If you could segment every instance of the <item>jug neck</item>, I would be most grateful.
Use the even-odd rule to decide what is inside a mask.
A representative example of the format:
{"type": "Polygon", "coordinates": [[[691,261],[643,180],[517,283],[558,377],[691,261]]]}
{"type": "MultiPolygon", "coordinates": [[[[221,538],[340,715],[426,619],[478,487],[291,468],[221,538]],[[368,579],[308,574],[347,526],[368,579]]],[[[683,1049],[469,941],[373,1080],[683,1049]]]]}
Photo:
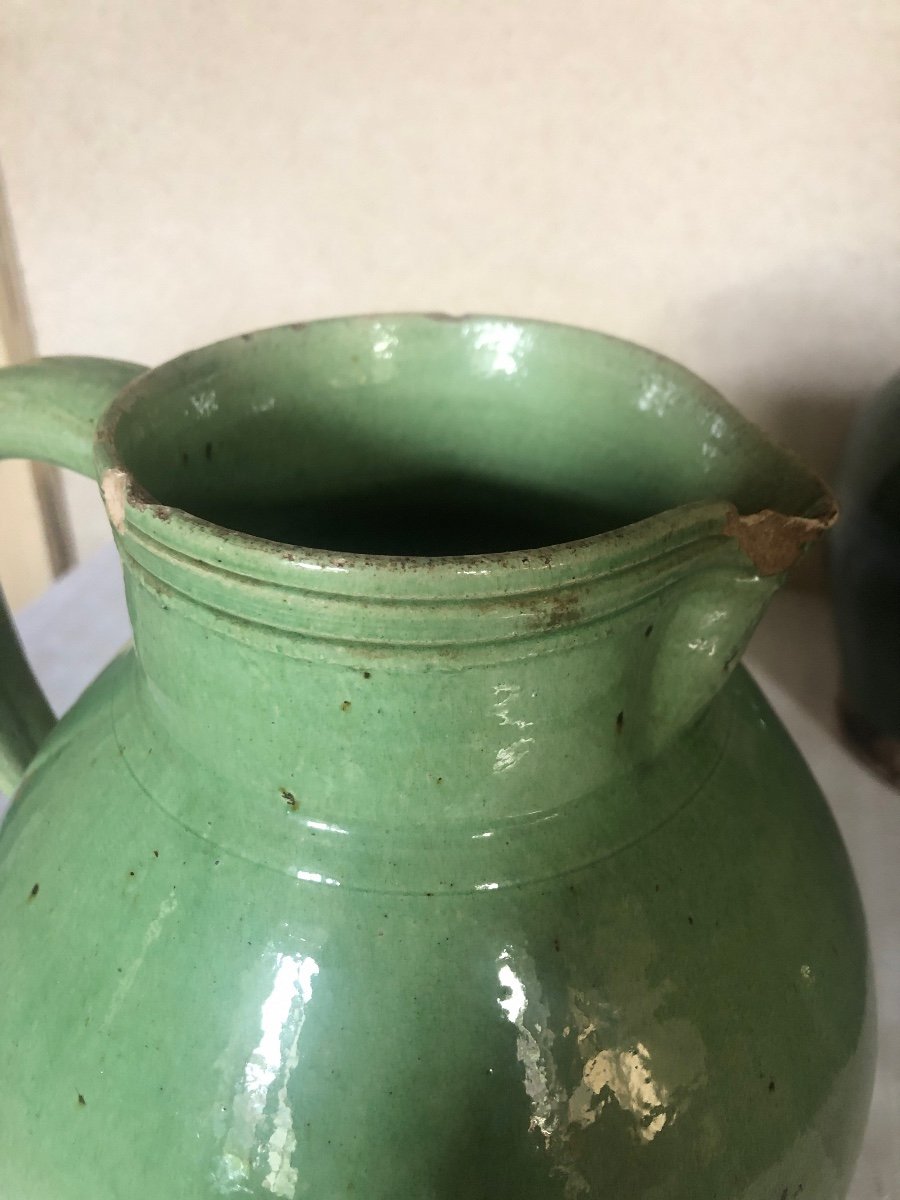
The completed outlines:
{"type": "MultiPolygon", "coordinates": [[[[203,585],[173,587],[175,561],[155,561],[155,574],[137,562],[147,549],[133,542],[126,559],[126,581],[136,645],[137,714],[120,722],[119,737],[136,774],[146,768],[139,745],[168,763],[186,807],[177,818],[263,862],[287,853],[284,868],[340,882],[343,838],[360,837],[370,849],[370,867],[353,878],[370,882],[371,861],[385,865],[398,842],[418,847],[403,858],[418,863],[425,887],[439,887],[440,862],[433,859],[449,837],[473,851],[486,842],[519,849],[506,881],[520,880],[525,869],[571,866],[573,819],[586,822],[580,853],[603,853],[661,819],[681,800],[662,761],[685,756],[681,779],[693,787],[718,753],[718,736],[697,733],[699,717],[728,676],[758,615],[779,581],[736,566],[743,556],[734,539],[707,525],[687,538],[672,535],[664,553],[639,562],[526,591],[494,596],[490,601],[464,588],[452,601],[384,605],[389,637],[373,637],[372,599],[288,593],[281,627],[258,619],[248,601],[242,617],[199,599],[203,585]],[[635,806],[627,780],[640,774],[642,803],[635,806]],[[336,861],[319,862],[331,843],[336,861]],[[302,855],[294,831],[304,830],[302,855]]],[[[477,854],[467,859],[468,885],[497,884],[495,860],[482,870],[477,854]]],[[[255,595],[245,580],[231,586],[255,595]]]]}
{"type": "Polygon", "coordinates": [[[448,836],[499,842],[501,831],[536,829],[535,855],[545,855],[563,812],[611,813],[635,790],[618,783],[640,772],[642,800],[621,824],[634,826],[661,760],[679,751],[733,668],[761,610],[802,548],[828,526],[834,510],[820,483],[689,372],[639,347],[587,331],[494,316],[444,320],[409,314],[339,319],[238,337],[182,356],[138,378],[117,397],[98,425],[94,455],[106,506],[125,560],[137,655],[137,724],[120,735],[135,773],[143,729],[155,732],[179,765],[168,790],[189,805],[180,818],[212,836],[226,821],[237,845],[284,843],[284,853],[361,828],[371,856],[389,863],[391,839],[411,839],[422,856],[448,836]],[[286,835],[285,813],[310,836],[286,835]]]}

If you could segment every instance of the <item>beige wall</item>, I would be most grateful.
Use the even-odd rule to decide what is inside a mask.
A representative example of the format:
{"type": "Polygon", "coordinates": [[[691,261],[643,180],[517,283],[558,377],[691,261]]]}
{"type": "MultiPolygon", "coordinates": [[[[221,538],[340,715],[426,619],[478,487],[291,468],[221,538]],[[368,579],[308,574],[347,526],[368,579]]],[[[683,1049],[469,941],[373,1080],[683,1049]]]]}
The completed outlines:
{"type": "MultiPolygon", "coordinates": [[[[737,403],[829,471],[852,409],[900,360],[900,4],[895,0],[396,0],[229,0],[117,0],[8,0],[0,63],[3,85],[0,146],[41,351],[109,354],[150,362],[244,328],[342,311],[410,308],[500,311],[570,320],[648,342],[704,373],[737,403]]],[[[102,515],[87,488],[71,491],[82,548],[106,533],[102,515]]]]}
{"type": "Polygon", "coordinates": [[[6,598],[13,611],[17,611],[41,592],[52,579],[48,550],[41,530],[42,520],[31,472],[27,463],[16,461],[0,461],[0,513],[0,578],[6,598]]]}
{"type": "MultiPolygon", "coordinates": [[[[49,539],[46,535],[37,486],[37,469],[25,461],[0,461],[0,581],[9,604],[15,612],[38,595],[53,578],[53,562],[49,539]]],[[[0,368],[32,356],[31,333],[22,301],[22,291],[15,246],[6,206],[2,175],[0,175],[0,368]]],[[[52,469],[40,468],[45,479],[52,469]]]]}

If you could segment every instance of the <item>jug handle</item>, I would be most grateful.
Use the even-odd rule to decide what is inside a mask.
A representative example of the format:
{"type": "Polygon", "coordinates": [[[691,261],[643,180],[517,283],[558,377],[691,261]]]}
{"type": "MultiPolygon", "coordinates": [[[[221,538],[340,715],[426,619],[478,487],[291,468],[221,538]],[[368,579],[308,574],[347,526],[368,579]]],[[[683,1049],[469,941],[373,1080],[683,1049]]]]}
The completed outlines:
{"type": "MultiPolygon", "coordinates": [[[[94,434],[98,420],[119,391],[147,368],[132,363],[92,358],[62,357],[38,360],[0,370],[0,458],[35,459],[63,467],[94,478],[93,452],[94,434]]],[[[42,691],[29,668],[5,602],[0,593],[0,790],[11,796],[25,770],[55,720],[42,691]]],[[[7,527],[3,529],[6,537],[16,533],[7,527]]]]}

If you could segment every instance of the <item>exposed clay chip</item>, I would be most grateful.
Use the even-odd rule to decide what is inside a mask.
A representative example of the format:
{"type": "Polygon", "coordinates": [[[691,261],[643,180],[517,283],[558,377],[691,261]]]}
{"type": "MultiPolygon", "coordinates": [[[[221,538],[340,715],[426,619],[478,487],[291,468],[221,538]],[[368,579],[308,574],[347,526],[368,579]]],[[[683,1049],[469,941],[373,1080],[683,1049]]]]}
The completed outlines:
{"type": "Polygon", "coordinates": [[[785,515],[768,508],[743,517],[733,510],[727,517],[722,531],[727,535],[735,537],[742,550],[753,563],[760,575],[767,576],[783,573],[795,563],[805,546],[820,537],[834,522],[838,513],[833,508],[821,517],[813,518],[785,515]]]}
{"type": "Polygon", "coordinates": [[[120,468],[109,468],[104,472],[101,483],[101,491],[108,516],[112,525],[120,534],[124,532],[127,473],[120,468]]]}

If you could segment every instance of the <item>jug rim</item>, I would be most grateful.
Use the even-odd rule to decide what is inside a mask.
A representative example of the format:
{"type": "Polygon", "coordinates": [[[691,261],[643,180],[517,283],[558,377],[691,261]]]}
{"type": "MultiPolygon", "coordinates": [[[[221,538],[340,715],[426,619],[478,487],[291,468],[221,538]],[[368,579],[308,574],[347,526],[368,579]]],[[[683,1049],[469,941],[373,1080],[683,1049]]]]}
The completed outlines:
{"type": "Polygon", "coordinates": [[[136,378],[112,401],[98,427],[94,453],[107,512],[117,535],[131,549],[140,544],[143,556],[178,558],[180,565],[297,591],[409,601],[505,598],[523,594],[552,592],[596,578],[622,574],[654,559],[683,560],[692,545],[708,540],[736,551],[732,564],[745,574],[769,576],[784,574],[808,545],[833,523],[837,509],[828,488],[791,452],[781,448],[696,374],[669,358],[636,343],[588,328],[548,321],[483,314],[454,316],[410,312],[336,317],[274,327],[226,338],[178,356],[136,378]],[[687,500],[618,527],[584,537],[529,549],[472,554],[426,556],[338,552],[284,543],[219,525],[154,495],[127,465],[117,440],[121,422],[170,377],[198,374],[224,355],[240,355],[255,346],[317,331],[386,328],[404,333],[438,325],[477,333],[502,327],[531,331],[540,336],[586,341],[597,350],[612,350],[654,378],[678,388],[680,397],[712,420],[724,419],[748,452],[764,451],[768,465],[792,480],[802,501],[792,511],[763,505],[746,512],[728,497],[687,500]]]}

